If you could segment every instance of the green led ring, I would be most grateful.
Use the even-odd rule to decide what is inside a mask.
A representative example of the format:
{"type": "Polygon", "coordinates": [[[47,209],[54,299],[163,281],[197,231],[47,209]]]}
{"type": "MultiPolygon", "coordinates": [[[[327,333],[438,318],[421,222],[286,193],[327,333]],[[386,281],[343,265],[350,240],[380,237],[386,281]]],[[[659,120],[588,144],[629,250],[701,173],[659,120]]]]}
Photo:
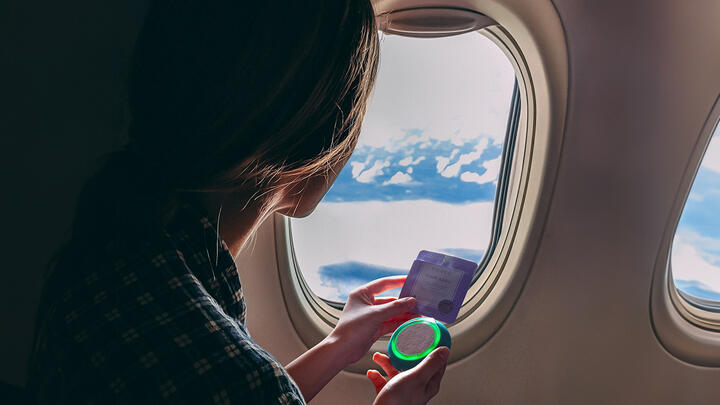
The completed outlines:
{"type": "Polygon", "coordinates": [[[406,322],[396,329],[392,335],[389,342],[388,351],[391,363],[397,370],[407,370],[417,365],[429,354],[439,346],[451,347],[451,338],[447,329],[443,324],[432,318],[426,317],[420,318],[416,318],[406,322]],[[433,332],[433,339],[432,344],[419,353],[413,354],[404,353],[398,349],[397,344],[398,336],[411,325],[423,324],[429,326],[433,332]]]}

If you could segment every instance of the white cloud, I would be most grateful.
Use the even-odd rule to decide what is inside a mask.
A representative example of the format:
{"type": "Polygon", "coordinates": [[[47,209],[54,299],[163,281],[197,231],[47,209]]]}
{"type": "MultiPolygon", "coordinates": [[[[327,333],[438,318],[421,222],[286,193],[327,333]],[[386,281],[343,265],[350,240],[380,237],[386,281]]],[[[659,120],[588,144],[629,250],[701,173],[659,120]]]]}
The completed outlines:
{"type": "Polygon", "coordinates": [[[498,178],[497,177],[499,173],[502,162],[502,155],[501,155],[496,158],[488,161],[483,162],[483,167],[488,171],[485,173],[491,173],[494,178],[498,178]]]}
{"type": "Polygon", "coordinates": [[[365,167],[365,163],[357,162],[350,162],[350,164],[352,168],[352,176],[353,178],[357,178],[360,173],[362,172],[365,167]]]}
{"type": "Polygon", "coordinates": [[[387,161],[376,160],[372,167],[366,170],[361,173],[355,178],[358,182],[365,183],[369,183],[374,181],[375,177],[384,174],[382,169],[387,167],[391,164],[387,161]]]}
{"type": "Polygon", "coordinates": [[[368,154],[364,162],[360,162],[354,161],[349,163],[352,169],[351,173],[353,178],[357,178],[361,173],[371,162],[374,158],[373,154],[368,154]]]}
{"type": "Polygon", "coordinates": [[[398,184],[407,184],[411,182],[412,182],[412,177],[408,174],[399,171],[388,180],[383,183],[383,185],[398,184]]]}
{"type": "Polygon", "coordinates": [[[293,241],[298,262],[306,279],[314,291],[326,297],[333,297],[340,292],[322,285],[316,269],[325,265],[350,261],[364,262],[401,269],[409,269],[420,249],[436,250],[447,248],[472,249],[485,249],[489,241],[494,205],[490,202],[455,204],[424,200],[386,202],[376,201],[365,202],[321,203],[313,214],[306,218],[292,221],[293,241]]]}
{"type": "Polygon", "coordinates": [[[444,177],[448,178],[453,177],[457,177],[458,174],[461,166],[462,166],[462,163],[458,161],[454,164],[448,166],[439,174],[444,177]]]}
{"type": "Polygon", "coordinates": [[[438,173],[442,173],[446,168],[451,160],[453,160],[455,156],[459,153],[460,149],[453,149],[449,157],[437,156],[435,158],[437,162],[436,167],[438,173]]]}
{"type": "Polygon", "coordinates": [[[720,173],[720,126],[719,125],[709,145],[702,162],[702,167],[706,168],[715,172],[720,173]]]}
{"type": "Polygon", "coordinates": [[[413,167],[409,167],[407,170],[408,175],[409,174],[412,174],[413,172],[413,167]]]}
{"type": "Polygon", "coordinates": [[[461,174],[460,179],[464,182],[473,182],[479,184],[484,184],[492,181],[494,179],[487,178],[477,173],[473,172],[466,171],[461,174]]]}
{"type": "Polygon", "coordinates": [[[400,160],[398,163],[401,166],[406,166],[411,165],[413,161],[413,157],[411,155],[400,160]]]}
{"type": "Polygon", "coordinates": [[[702,252],[694,246],[681,239],[674,241],[672,253],[672,269],[674,280],[693,281],[697,281],[703,284],[707,288],[716,292],[720,292],[720,266],[714,265],[708,261],[708,254],[702,252]]]}
{"type": "Polygon", "coordinates": [[[450,160],[451,159],[447,157],[437,156],[436,159],[437,162],[436,167],[438,173],[441,173],[445,168],[448,164],[450,160]]]}
{"type": "Polygon", "coordinates": [[[387,35],[381,42],[381,59],[376,86],[365,119],[359,143],[395,151],[403,145],[416,144],[421,148],[428,146],[428,140],[450,141],[457,146],[483,135],[500,142],[504,137],[514,79],[514,70],[507,57],[490,39],[476,33],[443,38],[423,39],[387,35]],[[419,129],[421,134],[407,135],[407,130],[419,129]]]}
{"type": "Polygon", "coordinates": [[[454,135],[456,135],[451,138],[451,143],[456,146],[463,146],[465,143],[465,139],[461,139],[463,138],[457,136],[460,132],[460,130],[456,130],[455,132],[454,130],[454,135]]]}
{"type": "Polygon", "coordinates": [[[453,177],[457,177],[463,165],[469,164],[479,159],[487,147],[489,143],[489,138],[481,138],[477,143],[475,148],[472,152],[465,154],[460,155],[459,159],[454,163],[448,166],[443,170],[440,173],[442,176],[448,178],[453,177]]]}
{"type": "Polygon", "coordinates": [[[412,156],[408,156],[400,160],[398,163],[401,166],[406,166],[415,165],[425,160],[425,156],[421,156],[414,160],[412,156]]]}
{"type": "Polygon", "coordinates": [[[500,168],[502,156],[497,157],[497,158],[484,162],[483,166],[486,170],[482,175],[472,172],[467,171],[461,174],[460,179],[465,182],[473,182],[479,184],[483,184],[495,181],[498,176],[500,168]]]}
{"type": "Polygon", "coordinates": [[[688,197],[688,200],[691,201],[698,202],[702,202],[704,199],[704,195],[700,194],[701,193],[693,192],[691,189],[691,192],[688,197]]]}
{"type": "Polygon", "coordinates": [[[688,227],[680,227],[677,232],[676,240],[682,243],[689,244],[704,252],[720,252],[720,239],[702,235],[693,231],[688,227]]]}

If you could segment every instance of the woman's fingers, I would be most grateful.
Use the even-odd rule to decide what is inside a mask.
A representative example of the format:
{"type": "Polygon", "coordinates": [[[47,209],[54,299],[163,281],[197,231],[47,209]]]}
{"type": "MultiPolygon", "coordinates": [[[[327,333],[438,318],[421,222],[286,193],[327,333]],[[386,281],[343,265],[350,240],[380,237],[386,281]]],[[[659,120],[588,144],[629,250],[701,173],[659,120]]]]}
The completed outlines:
{"type": "Polygon", "coordinates": [[[377,337],[383,336],[390,333],[394,332],[399,326],[408,321],[415,318],[419,317],[419,315],[412,313],[407,312],[400,315],[384,321],[377,335],[377,337]]]}
{"type": "Polygon", "coordinates": [[[405,297],[384,304],[376,305],[373,308],[378,317],[384,322],[398,316],[410,311],[417,305],[417,300],[413,297],[405,297]]]}
{"type": "Polygon", "coordinates": [[[439,392],[440,384],[446,368],[449,352],[448,347],[441,347],[429,354],[422,362],[412,369],[401,373],[393,367],[388,356],[380,353],[374,353],[373,359],[388,375],[387,379],[383,378],[377,370],[370,370],[365,374],[373,382],[380,399],[382,395],[385,400],[392,398],[393,403],[404,403],[413,397],[417,401],[427,402],[439,392]],[[380,392],[388,384],[393,386],[393,390],[380,392]]]}
{"type": "Polygon", "coordinates": [[[381,367],[385,372],[389,379],[394,378],[400,372],[392,365],[388,356],[381,353],[376,353],[372,357],[373,361],[381,367]]]}
{"type": "Polygon", "coordinates": [[[423,381],[426,386],[437,373],[440,373],[441,378],[445,369],[449,355],[449,349],[443,346],[436,349],[432,352],[419,364],[408,372],[414,374],[423,381]]]}
{"type": "Polygon", "coordinates": [[[362,287],[373,296],[381,293],[385,291],[393,289],[402,287],[406,279],[406,276],[392,276],[378,279],[371,282],[362,287]]]}
{"type": "Polygon", "coordinates": [[[374,304],[377,305],[389,303],[394,301],[398,299],[394,297],[374,297],[374,304]]]}
{"type": "Polygon", "coordinates": [[[426,385],[426,395],[430,398],[434,397],[439,392],[440,386],[444,373],[446,369],[446,364],[437,371],[432,376],[426,385]]]}
{"type": "Polygon", "coordinates": [[[387,382],[387,380],[376,370],[371,370],[366,371],[366,376],[370,379],[376,390],[376,394],[380,392],[387,382]]]}

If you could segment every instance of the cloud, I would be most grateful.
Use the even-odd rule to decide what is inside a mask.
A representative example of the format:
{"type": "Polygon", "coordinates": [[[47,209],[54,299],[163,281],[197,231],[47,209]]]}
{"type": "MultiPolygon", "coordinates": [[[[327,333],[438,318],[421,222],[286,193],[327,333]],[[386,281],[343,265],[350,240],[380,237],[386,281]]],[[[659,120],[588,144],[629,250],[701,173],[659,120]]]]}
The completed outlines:
{"type": "MultiPolygon", "coordinates": [[[[346,300],[350,291],[359,286],[380,278],[389,276],[404,275],[408,273],[408,269],[396,269],[369,263],[358,262],[354,261],[346,261],[348,262],[335,263],[326,265],[319,268],[317,273],[320,283],[319,287],[323,292],[322,297],[328,299],[342,301],[346,300]]],[[[400,289],[382,292],[382,296],[399,296],[400,289]]],[[[320,293],[313,287],[314,293],[320,293]]]]}
{"type": "Polygon", "coordinates": [[[466,171],[460,177],[461,180],[465,182],[473,182],[479,184],[483,184],[495,181],[498,176],[500,168],[502,156],[497,157],[497,158],[484,162],[483,167],[487,170],[481,175],[477,173],[466,171]]]}
{"type": "Polygon", "coordinates": [[[460,155],[460,156],[456,162],[448,166],[439,173],[444,177],[450,178],[451,177],[457,177],[463,165],[469,164],[479,159],[487,147],[489,143],[489,138],[481,138],[477,143],[473,151],[469,153],[460,155]]]}
{"type": "MultiPolygon", "coordinates": [[[[439,156],[435,157],[437,164],[436,163],[436,168],[438,173],[442,173],[448,165],[451,160],[458,154],[460,150],[458,149],[453,149],[449,157],[439,156]]],[[[447,177],[449,176],[444,176],[447,177]]]]}
{"type": "Polygon", "coordinates": [[[362,172],[365,167],[365,163],[357,162],[350,162],[350,163],[352,170],[352,176],[353,178],[357,178],[360,173],[362,172]]]}
{"type": "Polygon", "coordinates": [[[398,163],[398,165],[402,166],[406,166],[411,165],[413,161],[413,157],[412,156],[408,156],[405,158],[401,159],[398,163]]]}
{"type": "MultiPolygon", "coordinates": [[[[363,147],[355,151],[351,160],[343,170],[324,199],[327,202],[414,200],[428,199],[456,203],[465,203],[477,201],[492,201],[495,194],[491,187],[477,187],[475,183],[460,181],[459,176],[451,177],[443,177],[437,170],[438,163],[444,171],[450,163],[454,163],[462,155],[467,155],[476,150],[476,145],[483,138],[478,138],[472,143],[467,143],[455,153],[454,161],[449,159],[454,148],[450,142],[434,142],[433,146],[421,156],[411,150],[404,150],[392,153],[377,148],[363,147]],[[420,161],[417,165],[402,166],[397,163],[407,157],[411,156],[412,162],[420,161]],[[404,183],[405,189],[401,191],[399,186],[387,187],[391,183],[399,184],[404,183]],[[399,171],[403,173],[390,181],[399,171]],[[406,176],[412,176],[411,182],[406,176]]],[[[480,167],[487,156],[494,157],[499,154],[501,145],[493,144],[488,140],[488,144],[481,158],[463,167],[463,171],[471,167],[480,167]]],[[[482,169],[472,169],[475,171],[482,174],[482,169]]],[[[464,161],[470,160],[465,157],[464,161]]]]}
{"type": "Polygon", "coordinates": [[[702,202],[704,199],[704,195],[701,194],[697,192],[695,192],[691,190],[691,192],[688,197],[688,201],[698,202],[702,202]]]}
{"type": "MultiPolygon", "coordinates": [[[[388,180],[383,183],[383,185],[402,184],[407,184],[411,182],[412,182],[412,177],[408,174],[399,171],[388,180]]],[[[410,171],[412,168],[407,169],[410,171]]]]}
{"type": "Polygon", "coordinates": [[[676,239],[684,243],[689,244],[705,252],[716,252],[720,253],[720,239],[711,237],[694,232],[686,227],[678,228],[676,239]]]}
{"type": "MultiPolygon", "coordinates": [[[[368,152],[369,153],[364,162],[352,161],[348,164],[351,166],[351,172],[352,178],[357,178],[365,168],[369,165],[373,158],[373,154],[368,152]]],[[[368,148],[360,148],[365,149],[366,153],[368,148]]]]}
{"type": "Polygon", "coordinates": [[[679,280],[675,280],[676,287],[684,292],[696,297],[712,300],[720,302],[720,292],[716,292],[711,289],[703,283],[696,281],[679,280]]]}
{"type": "Polygon", "coordinates": [[[412,156],[408,156],[399,161],[398,164],[401,166],[406,166],[415,165],[425,160],[425,156],[421,156],[414,160],[412,156]]]}
{"type": "Polygon", "coordinates": [[[679,237],[673,244],[672,257],[672,269],[674,280],[690,281],[694,281],[702,283],[705,289],[720,293],[720,265],[713,264],[709,261],[714,261],[717,257],[701,250],[679,237]]]}
{"type": "Polygon", "coordinates": [[[442,173],[447,165],[449,164],[450,158],[446,157],[438,156],[435,158],[437,162],[436,167],[438,173],[442,173]]]}
{"type": "Polygon", "coordinates": [[[484,250],[480,249],[468,249],[448,248],[440,249],[440,252],[445,253],[468,260],[472,261],[479,264],[484,256],[484,250]]]}
{"type": "Polygon", "coordinates": [[[464,182],[471,182],[479,184],[483,184],[488,183],[493,180],[488,176],[484,176],[477,173],[468,171],[461,174],[460,179],[464,182]]]}
{"type": "Polygon", "coordinates": [[[501,155],[496,158],[488,161],[483,162],[483,167],[488,171],[485,173],[492,173],[492,175],[495,179],[498,176],[502,162],[502,155],[501,155]]]}
{"type": "Polygon", "coordinates": [[[392,152],[415,144],[420,149],[428,147],[431,141],[448,141],[458,147],[481,136],[487,136],[499,142],[504,138],[515,77],[515,71],[506,55],[494,42],[487,37],[473,33],[429,40],[396,36],[385,36],[381,43],[381,58],[376,85],[364,120],[359,144],[383,148],[392,152]]]}
{"type": "Polygon", "coordinates": [[[421,248],[436,251],[452,249],[484,249],[488,246],[493,214],[493,202],[483,202],[464,204],[453,204],[427,200],[385,202],[379,201],[328,203],[321,203],[313,214],[303,219],[292,219],[293,242],[299,267],[313,291],[322,296],[330,298],[339,292],[324,285],[318,270],[325,266],[347,262],[358,262],[407,271],[421,248]]]}
{"type": "Polygon", "coordinates": [[[387,161],[383,161],[377,160],[372,167],[364,171],[354,178],[359,182],[364,183],[369,183],[374,181],[375,177],[384,174],[382,169],[387,167],[391,164],[387,161]]]}
{"type": "Polygon", "coordinates": [[[720,124],[715,132],[706,152],[702,162],[702,167],[706,168],[720,174],[720,124]]]}
{"type": "MultiPolygon", "coordinates": [[[[703,261],[713,266],[720,266],[720,238],[711,237],[706,235],[702,235],[692,231],[688,227],[681,226],[677,232],[674,243],[680,246],[691,246],[694,250],[696,255],[703,261]]],[[[718,272],[720,272],[720,267],[718,267],[718,272]]],[[[673,250],[673,254],[675,254],[675,250],[673,250]]]]}

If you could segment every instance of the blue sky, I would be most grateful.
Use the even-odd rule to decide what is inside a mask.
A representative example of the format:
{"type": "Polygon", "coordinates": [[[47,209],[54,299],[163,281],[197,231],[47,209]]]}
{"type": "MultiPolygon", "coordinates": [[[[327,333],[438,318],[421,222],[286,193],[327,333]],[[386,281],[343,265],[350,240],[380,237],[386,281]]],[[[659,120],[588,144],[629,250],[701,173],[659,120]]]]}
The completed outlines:
{"type": "MultiPolygon", "coordinates": [[[[453,203],[464,203],[476,201],[492,201],[495,193],[495,169],[491,169],[492,178],[485,182],[481,177],[488,172],[488,168],[481,165],[459,165],[460,156],[469,156],[464,159],[469,162],[476,155],[476,160],[470,162],[492,162],[499,165],[503,146],[488,138],[479,138],[460,145],[454,145],[451,141],[429,140],[418,146],[393,151],[389,151],[382,147],[361,146],[356,149],[350,162],[342,171],[333,187],[324,200],[328,202],[363,201],[376,200],[387,201],[428,199],[453,203]]],[[[422,130],[409,130],[407,135],[422,134],[422,130]]]]}
{"type": "Polygon", "coordinates": [[[448,38],[422,39],[386,36],[381,39],[381,56],[378,79],[355,152],[316,211],[309,218],[291,221],[296,258],[306,280],[315,293],[327,299],[344,300],[350,290],[371,280],[388,275],[406,274],[419,251],[424,249],[444,252],[478,262],[489,242],[493,204],[514,80],[514,71],[507,58],[493,42],[477,32],[448,38]]]}
{"type": "Polygon", "coordinates": [[[674,241],[672,255],[672,270],[676,285],[680,289],[690,294],[703,298],[720,301],[720,214],[719,210],[720,206],[720,129],[716,129],[698,172],[682,215],[674,241]]]}

